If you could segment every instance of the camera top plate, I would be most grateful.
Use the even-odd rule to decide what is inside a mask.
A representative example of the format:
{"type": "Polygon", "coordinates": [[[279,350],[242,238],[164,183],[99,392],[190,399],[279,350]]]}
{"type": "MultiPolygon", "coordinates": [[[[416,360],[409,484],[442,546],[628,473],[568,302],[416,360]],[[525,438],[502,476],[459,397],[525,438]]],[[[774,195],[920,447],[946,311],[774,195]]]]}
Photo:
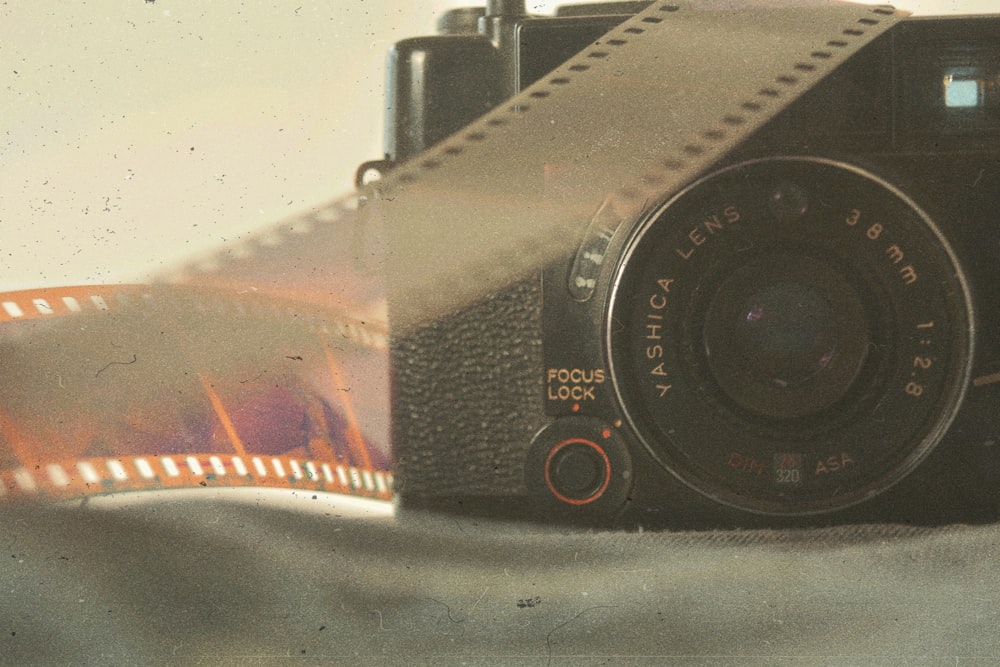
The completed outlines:
{"type": "Polygon", "coordinates": [[[835,68],[902,18],[903,14],[890,8],[825,2],[759,3],[654,3],[534,85],[467,128],[389,174],[379,185],[375,203],[364,208],[370,225],[382,221],[391,226],[392,249],[388,296],[397,333],[459,308],[526,275],[568,251],[583,222],[610,196],[619,201],[623,215],[637,215],[648,203],[663,200],[700,175],[835,68]]]}

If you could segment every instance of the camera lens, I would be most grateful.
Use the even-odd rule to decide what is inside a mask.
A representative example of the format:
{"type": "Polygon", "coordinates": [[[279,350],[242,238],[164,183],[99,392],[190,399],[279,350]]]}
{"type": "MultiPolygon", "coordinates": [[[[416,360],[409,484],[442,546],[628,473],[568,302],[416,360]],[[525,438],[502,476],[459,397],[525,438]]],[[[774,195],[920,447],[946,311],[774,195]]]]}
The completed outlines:
{"type": "Polygon", "coordinates": [[[794,515],[828,512],[860,502],[888,488],[914,468],[938,443],[960,404],[970,375],[972,312],[961,266],[935,223],[896,186],[852,165],[816,158],[792,157],[759,160],[730,167],[700,180],[652,212],[626,239],[617,264],[606,316],[606,342],[615,394],[632,432],[656,461],[687,485],[721,503],[754,512],[794,515]]]}
{"type": "Polygon", "coordinates": [[[767,255],[732,272],[708,303],[703,344],[711,379],[740,407],[752,413],[774,419],[798,418],[825,411],[843,399],[857,378],[866,359],[870,338],[867,320],[859,295],[840,273],[821,260],[806,256],[780,254],[767,255]]]}

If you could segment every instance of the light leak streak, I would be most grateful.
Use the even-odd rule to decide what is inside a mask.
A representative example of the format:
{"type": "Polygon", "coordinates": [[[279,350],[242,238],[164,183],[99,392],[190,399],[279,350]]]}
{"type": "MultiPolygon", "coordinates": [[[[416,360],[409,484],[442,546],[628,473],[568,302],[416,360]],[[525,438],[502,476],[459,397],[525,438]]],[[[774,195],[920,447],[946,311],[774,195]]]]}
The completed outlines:
{"type": "Polygon", "coordinates": [[[207,379],[199,375],[199,379],[208,398],[215,412],[218,417],[229,440],[237,454],[246,457],[246,451],[243,442],[238,434],[230,417],[221,400],[207,379]]]}
{"type": "Polygon", "coordinates": [[[329,372],[333,390],[340,393],[340,399],[348,425],[345,435],[351,452],[357,457],[357,462],[366,467],[371,467],[371,462],[368,450],[349,393],[349,389],[345,384],[344,379],[332,351],[324,340],[322,344],[329,372]]]}

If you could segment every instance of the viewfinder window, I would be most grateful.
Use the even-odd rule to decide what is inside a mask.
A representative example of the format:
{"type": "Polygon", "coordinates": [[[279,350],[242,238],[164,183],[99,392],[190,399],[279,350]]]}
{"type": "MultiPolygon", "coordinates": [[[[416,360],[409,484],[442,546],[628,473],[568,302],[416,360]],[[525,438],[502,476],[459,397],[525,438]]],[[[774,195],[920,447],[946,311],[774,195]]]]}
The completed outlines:
{"type": "Polygon", "coordinates": [[[949,108],[972,108],[981,106],[983,99],[984,82],[971,71],[967,70],[957,69],[943,76],[943,94],[945,106],[949,108]]]}

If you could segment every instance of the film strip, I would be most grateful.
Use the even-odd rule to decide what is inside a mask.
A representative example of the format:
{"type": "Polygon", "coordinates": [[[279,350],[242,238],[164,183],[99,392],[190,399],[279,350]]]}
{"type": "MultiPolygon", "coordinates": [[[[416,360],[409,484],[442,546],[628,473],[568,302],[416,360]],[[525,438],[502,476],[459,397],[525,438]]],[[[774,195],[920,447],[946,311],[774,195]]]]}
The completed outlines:
{"type": "Polygon", "coordinates": [[[256,486],[335,492],[389,500],[393,481],[389,465],[387,413],[387,334],[384,321],[364,320],[310,304],[265,295],[201,286],[163,285],[126,285],[25,291],[0,295],[0,352],[7,380],[0,389],[0,495],[5,500],[40,498],[60,499],[124,491],[183,487],[256,486]]]}
{"type": "Polygon", "coordinates": [[[360,224],[358,220],[359,195],[353,194],[333,200],[295,217],[289,218],[250,236],[241,242],[197,258],[159,277],[157,283],[194,285],[239,293],[251,292],[346,313],[362,321],[380,323],[376,326],[384,331],[387,318],[384,281],[387,252],[384,234],[378,226],[360,224]]]}
{"type": "Polygon", "coordinates": [[[513,283],[554,258],[566,254],[600,205],[625,220],[700,175],[784,107],[901,18],[893,9],[828,2],[761,2],[654,3],[534,86],[360,195],[327,204],[218,254],[196,261],[157,284],[66,288],[0,294],[0,352],[5,378],[0,389],[0,477],[2,498],[70,498],[125,490],[222,485],[272,486],[331,491],[387,499],[391,496],[388,302],[394,335],[513,283]]]}

